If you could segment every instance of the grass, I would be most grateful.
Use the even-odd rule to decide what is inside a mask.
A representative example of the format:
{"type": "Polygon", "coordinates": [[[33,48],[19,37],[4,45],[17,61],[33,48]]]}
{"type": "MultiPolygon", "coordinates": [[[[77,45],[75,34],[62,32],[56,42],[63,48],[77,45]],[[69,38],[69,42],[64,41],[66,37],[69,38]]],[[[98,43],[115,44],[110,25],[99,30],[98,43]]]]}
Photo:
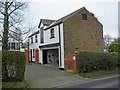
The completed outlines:
{"type": "MultiPolygon", "coordinates": [[[[96,78],[100,78],[109,76],[118,75],[118,69],[113,69],[115,70],[102,70],[88,73],[79,73],[79,75],[87,78],[91,78],[95,79],[96,78]]],[[[120,70],[120,69],[119,68],[119,70],[120,70]]]]}
{"type": "Polygon", "coordinates": [[[31,88],[31,86],[27,81],[24,81],[20,82],[2,82],[2,88],[31,88]]]}

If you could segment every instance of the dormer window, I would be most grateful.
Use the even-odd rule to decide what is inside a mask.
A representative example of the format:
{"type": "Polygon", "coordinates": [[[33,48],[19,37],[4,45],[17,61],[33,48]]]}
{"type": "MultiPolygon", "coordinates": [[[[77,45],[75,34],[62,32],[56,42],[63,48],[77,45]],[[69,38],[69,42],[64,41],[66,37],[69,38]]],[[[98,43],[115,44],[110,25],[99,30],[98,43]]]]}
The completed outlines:
{"type": "Polygon", "coordinates": [[[55,38],[54,33],[54,29],[53,27],[50,31],[51,35],[50,39],[55,38]]]}
{"type": "Polygon", "coordinates": [[[87,20],[87,14],[82,14],[82,20],[87,20]]]}

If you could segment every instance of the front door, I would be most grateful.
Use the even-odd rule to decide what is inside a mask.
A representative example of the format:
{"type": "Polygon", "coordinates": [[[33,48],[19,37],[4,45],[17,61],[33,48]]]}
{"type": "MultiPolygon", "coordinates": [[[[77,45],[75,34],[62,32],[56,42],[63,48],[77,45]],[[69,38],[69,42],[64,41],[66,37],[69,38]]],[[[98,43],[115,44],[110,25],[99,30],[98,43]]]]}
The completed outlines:
{"type": "Polygon", "coordinates": [[[43,64],[47,64],[47,50],[43,50],[43,64]]]}

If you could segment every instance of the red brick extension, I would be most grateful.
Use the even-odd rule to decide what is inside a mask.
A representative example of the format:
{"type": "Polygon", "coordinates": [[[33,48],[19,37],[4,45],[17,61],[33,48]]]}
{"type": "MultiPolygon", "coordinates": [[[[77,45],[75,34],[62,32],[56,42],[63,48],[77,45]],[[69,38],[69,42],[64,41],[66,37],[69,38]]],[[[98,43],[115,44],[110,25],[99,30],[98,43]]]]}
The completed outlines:
{"type": "Polygon", "coordinates": [[[65,58],[64,61],[65,69],[69,68],[73,68],[73,61],[71,59],[67,58],[65,58]]]}
{"type": "Polygon", "coordinates": [[[35,64],[39,64],[39,50],[35,50],[35,64]]]}
{"type": "MultiPolygon", "coordinates": [[[[72,60],[71,62],[71,59],[67,58],[66,58],[64,63],[65,65],[65,69],[69,68],[73,68],[73,72],[74,74],[78,74],[77,60],[77,56],[75,56],[76,58],[76,60],[72,60]]],[[[39,51],[37,50],[35,50],[35,64],[39,64],[39,51]]],[[[25,50],[26,61],[26,65],[29,64],[29,50],[25,50]]]]}
{"type": "Polygon", "coordinates": [[[75,56],[76,58],[74,61],[73,59],[73,72],[74,74],[78,74],[79,71],[78,70],[77,63],[77,56],[75,56]]]}
{"type": "Polygon", "coordinates": [[[29,50],[25,50],[26,61],[26,65],[29,64],[29,50]]]}
{"type": "Polygon", "coordinates": [[[64,65],[65,63],[65,70],[69,68],[73,68],[73,72],[74,74],[78,74],[79,70],[78,72],[77,61],[77,56],[75,56],[76,58],[76,60],[71,60],[71,58],[65,58],[64,65]]]}

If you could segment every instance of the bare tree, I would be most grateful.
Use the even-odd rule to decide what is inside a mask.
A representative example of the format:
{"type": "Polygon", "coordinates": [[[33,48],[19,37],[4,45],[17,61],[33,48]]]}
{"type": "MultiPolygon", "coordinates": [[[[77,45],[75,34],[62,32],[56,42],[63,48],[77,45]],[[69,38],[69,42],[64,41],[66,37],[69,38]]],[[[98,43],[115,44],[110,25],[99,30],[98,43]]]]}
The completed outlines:
{"type": "Polygon", "coordinates": [[[22,23],[24,18],[23,17],[24,10],[26,9],[27,5],[27,3],[23,2],[17,2],[17,0],[5,0],[4,2],[0,2],[0,4],[1,8],[0,13],[1,18],[0,16],[0,22],[3,26],[3,29],[1,29],[2,34],[0,36],[2,36],[2,45],[3,43],[2,48],[4,50],[8,50],[8,38],[11,37],[19,41],[21,41],[21,35],[24,34],[25,34],[29,31],[27,31],[23,33],[22,32],[22,23]]]}
{"type": "Polygon", "coordinates": [[[104,49],[107,49],[110,44],[112,43],[113,37],[109,35],[104,35],[104,49]]]}

